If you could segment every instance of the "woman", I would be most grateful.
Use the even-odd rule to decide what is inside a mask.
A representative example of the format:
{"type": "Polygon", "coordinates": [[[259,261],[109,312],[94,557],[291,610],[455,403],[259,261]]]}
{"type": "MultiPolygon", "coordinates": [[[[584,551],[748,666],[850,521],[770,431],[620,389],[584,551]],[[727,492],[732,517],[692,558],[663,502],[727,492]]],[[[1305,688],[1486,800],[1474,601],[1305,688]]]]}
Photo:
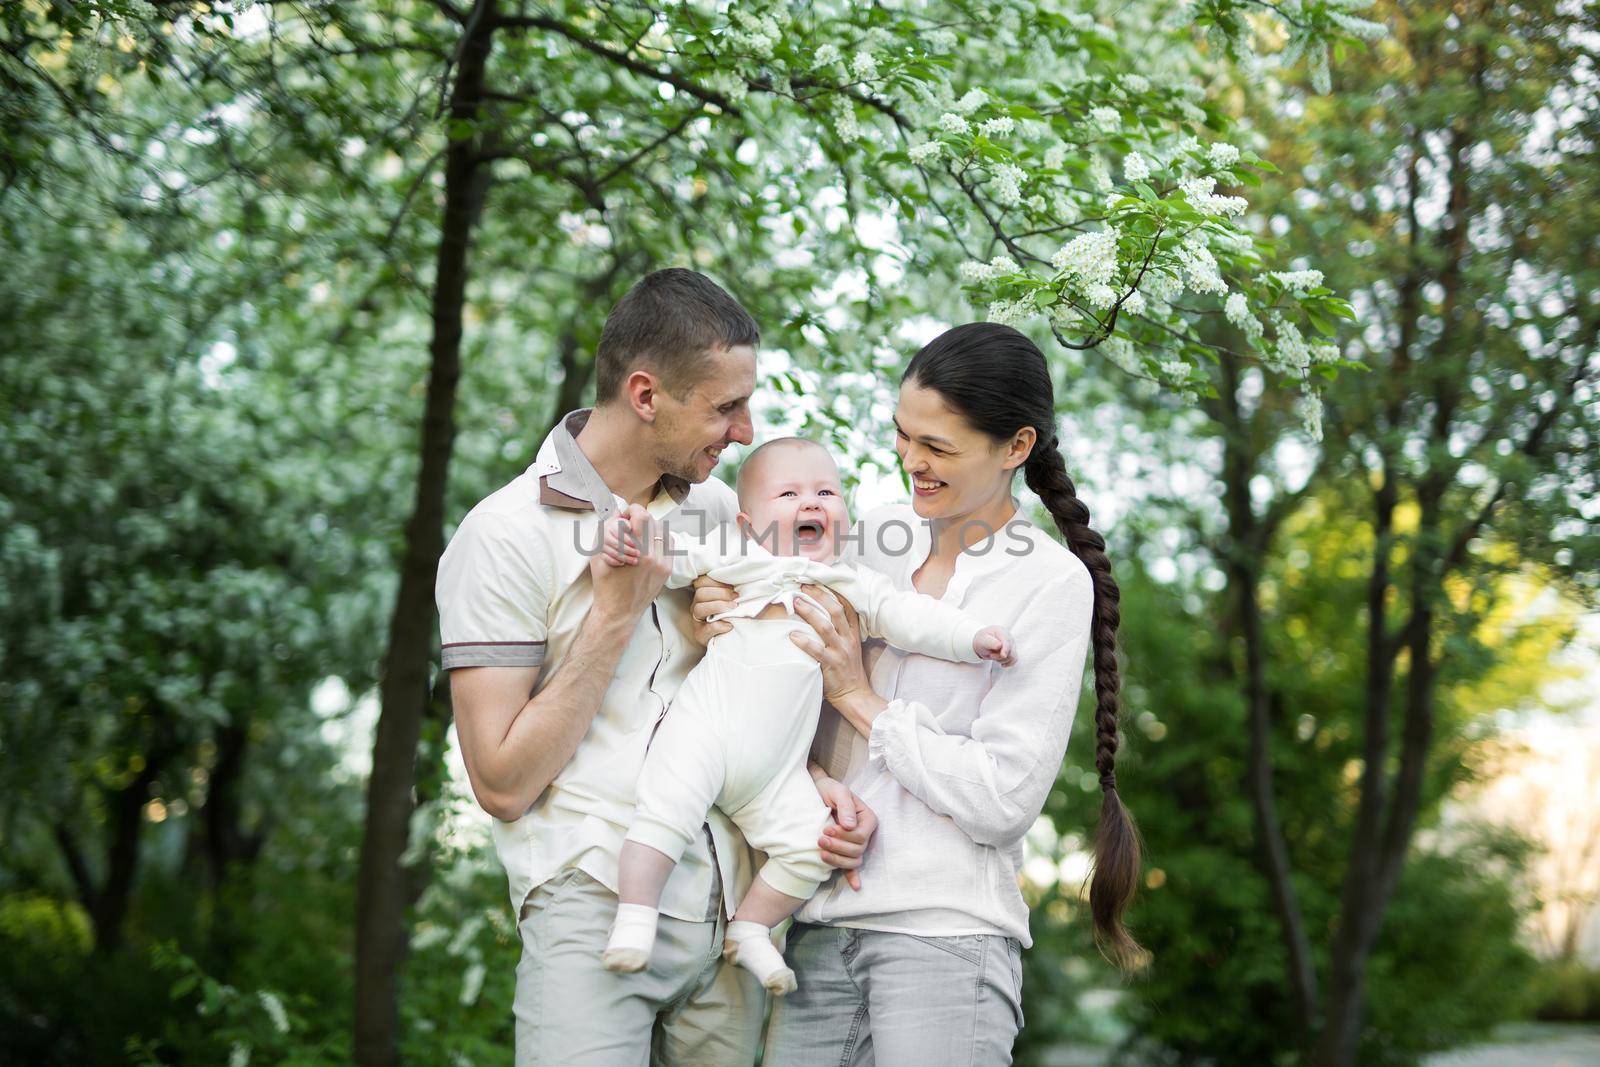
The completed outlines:
{"type": "MultiPolygon", "coordinates": [[[[804,906],[787,938],[786,954],[799,990],[774,1004],[764,1062],[769,1067],[883,1063],[892,1067],[1007,1063],[1022,1020],[1020,952],[1030,942],[1027,907],[1017,887],[1024,835],[1040,813],[1064,756],[1080,690],[1084,657],[1092,648],[1096,698],[1096,764],[1103,793],[1090,898],[1097,941],[1121,966],[1138,966],[1144,953],[1121,924],[1140,870],[1136,827],[1118,799],[1114,774],[1119,680],[1115,651],[1119,596],[1101,536],[1092,529],[1057,447],[1052,386],[1044,356],[1024,335],[1006,326],[980,323],[953,328],[923,347],[904,372],[896,415],[897,452],[913,482],[914,502],[875,510],[857,524],[863,561],[905,586],[943,599],[1013,632],[1019,661],[1011,668],[941,662],[872,643],[865,655],[847,610],[807,611],[818,637],[792,636],[822,664],[836,736],[819,730],[818,756],[878,819],[859,870],[859,891],[837,878],[804,906]],[[1018,469],[1051,513],[1067,548],[1029,522],[1010,493],[1018,469]]],[[[859,850],[831,825],[821,845],[847,858],[859,850]]],[[[835,784],[813,767],[825,791],[835,784]]]]}

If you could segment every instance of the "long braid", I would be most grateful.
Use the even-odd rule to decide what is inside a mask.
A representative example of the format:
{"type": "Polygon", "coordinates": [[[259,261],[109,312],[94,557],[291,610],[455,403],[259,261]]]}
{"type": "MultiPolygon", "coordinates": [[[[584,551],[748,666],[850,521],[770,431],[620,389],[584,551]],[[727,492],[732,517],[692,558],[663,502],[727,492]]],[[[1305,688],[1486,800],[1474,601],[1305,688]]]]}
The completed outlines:
{"type": "Polygon", "coordinates": [[[1042,500],[1073,553],[1083,562],[1093,579],[1094,603],[1091,635],[1096,700],[1095,719],[1095,764],[1104,796],[1094,846],[1094,871],[1090,889],[1090,906],[1097,943],[1120,967],[1131,971],[1148,963],[1149,955],[1129,934],[1122,919],[1136,891],[1141,867],[1141,845],[1135,821],[1121,802],[1116,786],[1115,763],[1118,741],[1120,672],[1116,650],[1116,635],[1120,622],[1120,594],[1101,535],[1090,527],[1090,511],[1076,493],[1051,427],[1039,427],[1049,437],[1041,437],[1024,465],[1024,481],[1042,500]]]}
{"type": "Polygon", "coordinates": [[[1078,497],[1057,445],[1053,384],[1044,355],[1032,341],[1012,327],[991,323],[970,323],[950,328],[924,346],[908,364],[902,379],[935,391],[952,410],[998,445],[1017,442],[1017,434],[1030,427],[1038,437],[1023,467],[1025,482],[1043,500],[1070,549],[1088,569],[1093,583],[1092,644],[1095,687],[1095,762],[1104,798],[1095,837],[1090,902],[1095,940],[1103,954],[1125,970],[1137,970],[1147,963],[1150,955],[1131,936],[1122,921],[1138,887],[1142,850],[1136,824],[1120,800],[1116,780],[1120,675],[1115,643],[1120,620],[1120,595],[1101,535],[1090,527],[1090,511],[1078,497]]]}

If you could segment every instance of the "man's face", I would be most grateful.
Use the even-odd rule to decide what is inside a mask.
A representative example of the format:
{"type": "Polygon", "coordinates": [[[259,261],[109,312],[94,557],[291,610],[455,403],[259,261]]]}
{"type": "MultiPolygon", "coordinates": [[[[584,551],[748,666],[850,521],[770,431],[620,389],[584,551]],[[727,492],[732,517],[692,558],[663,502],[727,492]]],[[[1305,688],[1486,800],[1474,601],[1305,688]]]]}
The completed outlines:
{"type": "Polygon", "coordinates": [[[756,383],[756,354],[753,347],[743,345],[711,350],[705,359],[705,371],[680,401],[664,390],[658,394],[658,409],[654,429],[655,465],[665,473],[695,483],[703,482],[717,465],[721,451],[730,443],[750,444],[754,437],[748,404],[756,383]]]}

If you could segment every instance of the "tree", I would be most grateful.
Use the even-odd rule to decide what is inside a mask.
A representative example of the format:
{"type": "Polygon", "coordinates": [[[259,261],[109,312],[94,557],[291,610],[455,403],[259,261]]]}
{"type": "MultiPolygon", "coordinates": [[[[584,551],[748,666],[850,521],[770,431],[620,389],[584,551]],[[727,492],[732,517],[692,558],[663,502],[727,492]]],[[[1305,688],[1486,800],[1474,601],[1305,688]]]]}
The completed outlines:
{"type": "MultiPolygon", "coordinates": [[[[1234,329],[1219,333],[1218,395],[1204,406],[1223,448],[1216,472],[1224,503],[1218,544],[1249,727],[1248,787],[1261,863],[1278,921],[1298,1043],[1310,1060],[1328,1065],[1355,1063],[1360,1045],[1367,969],[1429,795],[1453,772],[1438,750],[1441,689],[1493,658],[1476,626],[1503,593],[1505,574],[1536,567],[1579,596],[1594,590],[1594,549],[1584,501],[1592,492],[1597,334],[1592,173],[1594,95],[1584,72],[1593,61],[1581,33],[1586,15],[1567,7],[1423,9],[1399,4],[1381,10],[1394,31],[1369,59],[1335,67],[1332,94],[1310,97],[1288,88],[1270,112],[1283,116],[1270,130],[1291,178],[1264,200],[1291,255],[1316,255],[1323,268],[1353,290],[1361,332],[1347,342],[1346,355],[1377,367],[1331,388],[1331,433],[1300,471],[1284,466],[1323,437],[1315,420],[1308,441],[1285,439],[1294,416],[1233,351],[1255,331],[1249,319],[1228,315],[1234,329]],[[1348,609],[1366,630],[1358,794],[1326,972],[1319,975],[1320,930],[1304,906],[1305,884],[1292,857],[1307,848],[1284,823],[1278,800],[1289,778],[1286,663],[1273,655],[1271,631],[1284,620],[1267,581],[1284,524],[1335,485],[1366,487],[1373,542],[1366,596],[1348,609]],[[1550,146],[1525,139],[1534,122],[1551,123],[1550,146]]],[[[1297,645],[1279,652],[1302,673],[1311,650],[1297,645]]]]}
{"type": "MultiPolygon", "coordinates": [[[[646,267],[684,261],[731,279],[795,364],[843,373],[885,366],[896,326],[913,313],[968,317],[957,276],[992,316],[1047,327],[1072,351],[1104,353],[1129,374],[1206,392],[1196,368],[1212,354],[1195,331],[1228,291],[1265,320],[1252,351],[1297,389],[1316,384],[1309,366],[1339,367],[1337,352],[1301,339],[1345,311],[1329,290],[1271,274],[1264,244],[1237,223],[1240,200],[1214,192],[1271,167],[1225,142],[1232,120],[1207,102],[1196,75],[1226,77],[1227,62],[1197,39],[1196,25],[1241,54],[1268,40],[1220,3],[1177,17],[1154,3],[1086,11],[1074,4],[860,7],[564,5],[418,3],[263,5],[244,11],[207,3],[129,3],[8,11],[7,78],[43,101],[130,186],[144,176],[231,215],[218,229],[260,239],[252,251],[290,278],[249,277],[250,295],[306,293],[326,283],[325,310],[274,357],[285,368],[337,354],[355,376],[381,367],[403,389],[422,364],[403,356],[374,361],[374,339],[429,352],[413,458],[363,449],[382,485],[409,478],[414,486],[391,606],[358,906],[357,1058],[372,1064],[395,1058],[395,984],[405,943],[405,911],[420,889],[427,863],[401,865],[419,782],[433,778],[439,744],[429,744],[418,769],[419,737],[443,737],[432,667],[432,580],[451,494],[458,388],[503,389],[539,403],[543,423],[584,394],[595,322],[592,314],[646,267]],[[550,389],[533,389],[508,350],[531,325],[549,340],[550,389]],[[131,108],[121,89],[143,75],[186,109],[180,120],[131,108]],[[151,164],[125,144],[130,133],[191,143],[178,163],[151,164]],[[59,52],[107,63],[59,80],[59,52]],[[863,237],[861,223],[886,219],[888,241],[863,237]],[[826,295],[843,278],[858,287],[846,300],[826,295]]],[[[1367,28],[1339,3],[1260,11],[1261,28],[1286,30],[1293,54],[1367,28]]],[[[23,160],[45,161],[58,129],[9,112],[5,135],[23,160]]],[[[377,415],[393,404],[376,388],[359,391],[377,415]]],[[[473,478],[506,460],[475,451],[473,478]]]]}

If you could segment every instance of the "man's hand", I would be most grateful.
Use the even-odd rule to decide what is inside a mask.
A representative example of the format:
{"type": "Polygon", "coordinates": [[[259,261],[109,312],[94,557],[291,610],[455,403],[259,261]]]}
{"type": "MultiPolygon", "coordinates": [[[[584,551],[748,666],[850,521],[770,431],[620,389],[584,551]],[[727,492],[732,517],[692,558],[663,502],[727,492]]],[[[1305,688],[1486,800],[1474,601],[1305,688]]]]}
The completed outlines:
{"type": "Polygon", "coordinates": [[[615,566],[607,559],[604,549],[591,557],[589,567],[594,589],[593,610],[607,617],[636,620],[660,592],[671,572],[671,563],[665,552],[665,532],[641,505],[630,505],[624,515],[628,524],[629,536],[636,544],[638,551],[636,566],[615,566]]]}
{"type": "Polygon", "coordinates": [[[693,622],[693,639],[704,648],[711,638],[732,629],[732,624],[729,620],[709,621],[711,616],[733,608],[736,603],[734,588],[707,576],[702,576],[693,583],[694,595],[691,611],[693,622]]]}
{"type": "Polygon", "coordinates": [[[833,821],[825,827],[818,843],[822,858],[831,866],[846,871],[845,879],[854,891],[861,888],[859,868],[877,822],[875,814],[840,782],[827,776],[815,776],[816,786],[821,797],[833,813],[833,821]]]}

